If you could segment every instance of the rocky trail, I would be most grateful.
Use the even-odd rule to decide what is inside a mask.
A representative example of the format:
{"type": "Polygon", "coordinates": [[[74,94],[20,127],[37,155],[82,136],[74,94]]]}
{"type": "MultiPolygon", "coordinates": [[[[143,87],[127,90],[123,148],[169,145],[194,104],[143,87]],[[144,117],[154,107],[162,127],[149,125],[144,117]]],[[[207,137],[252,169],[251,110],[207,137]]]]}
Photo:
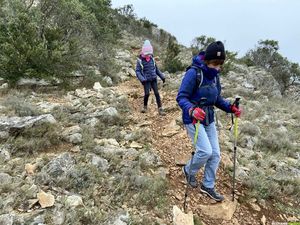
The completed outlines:
{"type": "MultiPolygon", "coordinates": [[[[169,185],[168,196],[171,203],[170,206],[176,205],[182,209],[186,187],[182,171],[182,167],[177,165],[185,162],[190,156],[193,146],[182,125],[178,125],[181,116],[181,112],[175,100],[177,92],[166,90],[161,85],[160,92],[166,116],[159,116],[157,110],[154,94],[150,94],[148,111],[145,115],[140,112],[143,100],[143,91],[142,86],[136,79],[132,79],[121,84],[117,87],[120,92],[128,96],[129,105],[132,111],[131,116],[152,130],[152,144],[151,146],[154,150],[161,158],[168,171],[168,179],[169,185]]],[[[221,145],[222,158],[220,167],[218,171],[217,186],[217,190],[225,196],[226,200],[222,203],[217,203],[201,193],[198,188],[189,191],[188,202],[188,210],[193,210],[194,216],[199,217],[203,224],[209,225],[222,224],[231,225],[233,224],[238,225],[271,224],[271,221],[281,221],[286,219],[287,215],[282,215],[274,209],[271,202],[264,202],[264,207],[259,206],[255,199],[245,200],[245,189],[238,181],[236,193],[238,201],[231,202],[231,187],[232,179],[225,167],[232,164],[231,157],[231,152],[222,151],[222,138],[225,134],[230,136],[230,131],[221,128],[219,136],[221,145]]],[[[198,175],[198,180],[201,180],[203,170],[198,175]]],[[[171,208],[168,216],[171,222],[171,208]]],[[[230,120],[228,116],[228,125],[230,126],[230,120]]]]}

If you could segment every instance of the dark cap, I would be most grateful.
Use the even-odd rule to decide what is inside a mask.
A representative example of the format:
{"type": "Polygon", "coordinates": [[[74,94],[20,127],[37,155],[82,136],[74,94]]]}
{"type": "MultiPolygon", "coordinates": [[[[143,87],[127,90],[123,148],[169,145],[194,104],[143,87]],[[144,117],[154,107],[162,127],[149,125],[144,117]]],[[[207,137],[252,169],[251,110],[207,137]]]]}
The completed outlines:
{"type": "Polygon", "coordinates": [[[205,60],[211,60],[218,59],[225,60],[226,56],[225,55],[225,49],[223,43],[221,41],[217,41],[208,45],[205,52],[205,60]]]}

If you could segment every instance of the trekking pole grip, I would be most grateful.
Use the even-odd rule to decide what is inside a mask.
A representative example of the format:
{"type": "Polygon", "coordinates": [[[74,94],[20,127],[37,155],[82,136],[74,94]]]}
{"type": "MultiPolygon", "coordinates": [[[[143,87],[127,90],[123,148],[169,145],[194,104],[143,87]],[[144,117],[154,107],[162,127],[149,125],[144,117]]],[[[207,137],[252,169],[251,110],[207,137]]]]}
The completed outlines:
{"type": "Polygon", "coordinates": [[[236,98],[233,104],[238,108],[239,108],[239,103],[241,102],[239,102],[241,98],[240,97],[236,97],[236,98]]]}

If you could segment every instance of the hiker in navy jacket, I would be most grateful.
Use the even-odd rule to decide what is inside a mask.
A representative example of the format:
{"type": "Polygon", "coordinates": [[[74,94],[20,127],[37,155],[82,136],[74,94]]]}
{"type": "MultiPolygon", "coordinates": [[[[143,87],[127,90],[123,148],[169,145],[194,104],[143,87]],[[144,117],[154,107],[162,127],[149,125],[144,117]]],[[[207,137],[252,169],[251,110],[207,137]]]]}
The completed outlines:
{"type": "Polygon", "coordinates": [[[198,137],[195,144],[196,150],[192,160],[190,160],[183,168],[184,174],[189,184],[193,187],[197,187],[198,183],[196,179],[196,174],[201,167],[205,166],[203,180],[200,189],[201,192],[205,193],[216,201],[223,201],[224,197],[215,191],[215,184],[216,174],[220,160],[220,151],[217,132],[214,120],[214,106],[219,108],[228,113],[234,113],[239,117],[242,111],[221,96],[221,88],[219,76],[219,72],[225,59],[225,51],[223,43],[220,41],[210,43],[205,52],[201,52],[193,58],[192,64],[187,70],[182,82],[176,99],[182,110],[182,118],[192,142],[196,131],[197,121],[200,121],[198,137]]]}
{"type": "Polygon", "coordinates": [[[149,40],[146,40],[143,45],[141,53],[137,61],[136,68],[136,75],[137,77],[144,87],[144,103],[143,108],[141,111],[142,113],[146,113],[147,111],[148,100],[150,95],[150,91],[151,87],[153,91],[155,95],[158,108],[158,111],[160,115],[165,115],[164,111],[163,110],[160,96],[158,90],[157,81],[157,77],[158,75],[163,82],[164,84],[165,80],[165,76],[164,75],[158,68],[153,57],[153,48],[151,45],[149,40]]]}

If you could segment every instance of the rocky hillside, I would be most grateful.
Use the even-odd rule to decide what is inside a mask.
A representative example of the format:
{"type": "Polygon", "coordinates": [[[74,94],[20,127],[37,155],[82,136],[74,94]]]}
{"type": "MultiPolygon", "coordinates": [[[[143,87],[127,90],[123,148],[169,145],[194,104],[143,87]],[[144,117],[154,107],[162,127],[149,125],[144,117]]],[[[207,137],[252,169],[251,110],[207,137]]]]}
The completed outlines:
{"type": "MultiPolygon", "coordinates": [[[[124,41],[125,51],[123,46],[117,51],[116,62],[121,68],[117,75],[123,81],[116,87],[102,87],[99,83],[95,83],[92,89],[81,88],[70,92],[60,91],[42,91],[29,88],[9,89],[4,83],[1,90],[0,109],[1,144],[0,149],[0,224],[8,225],[17,224],[112,224],[116,225],[135,224],[172,224],[172,209],[175,204],[182,208],[185,188],[185,183],[179,165],[183,163],[192,150],[192,146],[182,126],[180,112],[175,99],[183,74],[167,74],[166,84],[160,87],[163,103],[167,113],[166,117],[158,117],[153,95],[150,104],[150,111],[146,114],[140,114],[143,95],[142,87],[134,76],[135,60],[141,41],[131,38],[124,41]]],[[[241,103],[244,113],[240,121],[238,146],[237,187],[237,201],[231,202],[232,149],[233,145],[232,135],[228,129],[230,125],[230,116],[218,111],[220,129],[219,134],[222,152],[222,161],[218,176],[217,188],[226,196],[226,202],[216,205],[196,189],[191,191],[188,202],[189,209],[193,211],[195,224],[269,224],[273,221],[283,222],[300,220],[299,203],[300,189],[300,137],[300,113],[299,102],[281,96],[278,85],[271,75],[257,68],[235,65],[235,69],[222,79],[224,89],[223,96],[233,99],[237,95],[242,97],[241,103]]]]}

